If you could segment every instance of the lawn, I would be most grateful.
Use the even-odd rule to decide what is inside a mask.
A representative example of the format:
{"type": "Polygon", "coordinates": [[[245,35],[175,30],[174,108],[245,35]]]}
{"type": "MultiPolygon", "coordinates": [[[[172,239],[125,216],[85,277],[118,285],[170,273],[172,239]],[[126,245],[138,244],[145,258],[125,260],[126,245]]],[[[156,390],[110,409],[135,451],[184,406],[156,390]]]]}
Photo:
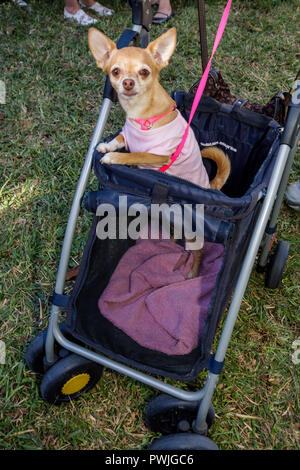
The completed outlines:
{"type": "MultiPolygon", "coordinates": [[[[0,247],[1,259],[0,338],[6,345],[6,361],[0,368],[0,448],[59,450],[84,449],[142,449],[154,436],[144,425],[143,412],[146,403],[157,392],[108,370],[94,390],[77,401],[60,407],[50,406],[39,398],[38,378],[25,367],[24,356],[29,340],[47,326],[52,292],[65,230],[72,199],[101,105],[104,76],[96,67],[88,48],[86,29],[63,19],[63,0],[28,0],[31,8],[20,8],[10,3],[0,3],[0,79],[6,84],[6,104],[0,104],[1,154],[1,224],[0,247]]],[[[291,249],[282,284],[278,290],[265,290],[262,275],[253,271],[227,354],[226,364],[214,396],[216,420],[209,436],[224,450],[249,449],[300,449],[299,366],[292,361],[293,342],[300,338],[299,303],[299,214],[283,205],[278,224],[278,237],[291,242],[291,249]]],[[[227,28],[213,63],[214,67],[220,68],[233,93],[249,100],[264,103],[279,91],[288,91],[299,68],[299,37],[300,9],[298,1],[260,0],[246,1],[234,0],[227,28]]],[[[178,44],[170,65],[161,75],[164,86],[170,92],[174,89],[187,89],[201,76],[201,68],[196,1],[173,0],[175,15],[166,25],[153,26],[150,37],[155,38],[168,27],[177,26],[178,44]]],[[[109,0],[116,13],[113,17],[101,18],[96,26],[116,41],[123,30],[131,27],[131,12],[125,1],[109,0]]],[[[73,245],[70,267],[79,263],[90,223],[90,215],[82,211],[73,245]]],[[[226,1],[210,0],[207,4],[208,46],[210,51],[216,30],[226,1]]],[[[108,121],[107,134],[118,131],[125,115],[115,104],[108,121]]],[[[299,157],[293,166],[290,182],[299,177],[299,157]]],[[[202,373],[197,381],[184,387],[194,390],[202,388],[202,373]]],[[[95,187],[95,178],[91,178],[90,186],[95,187]]]]}

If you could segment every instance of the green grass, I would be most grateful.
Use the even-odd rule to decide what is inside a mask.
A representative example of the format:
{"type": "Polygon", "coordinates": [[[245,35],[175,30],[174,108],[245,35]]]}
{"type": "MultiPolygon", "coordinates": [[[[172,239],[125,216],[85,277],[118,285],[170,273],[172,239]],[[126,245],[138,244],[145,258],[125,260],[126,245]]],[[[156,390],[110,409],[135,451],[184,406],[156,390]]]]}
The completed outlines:
{"type": "MultiPolygon", "coordinates": [[[[6,83],[7,103],[0,106],[1,148],[1,304],[0,338],[5,342],[7,351],[6,364],[0,367],[0,449],[141,449],[153,437],[143,424],[143,411],[146,403],[156,392],[127,378],[108,371],[92,393],[71,404],[58,407],[51,406],[40,400],[37,377],[26,368],[23,357],[30,339],[47,326],[49,307],[65,229],[74,192],[100,107],[104,76],[96,67],[88,48],[87,29],[62,20],[63,1],[41,0],[29,0],[30,8],[19,8],[9,3],[0,4],[1,79],[6,83]]],[[[291,242],[291,250],[283,282],[278,291],[264,290],[262,276],[253,272],[227,354],[226,365],[213,400],[217,415],[210,437],[223,449],[299,449],[299,367],[292,362],[292,344],[299,336],[299,215],[283,205],[278,225],[278,236],[291,242]]],[[[300,20],[300,11],[296,1],[236,1],[233,5],[227,28],[214,61],[235,94],[250,100],[265,103],[276,93],[290,88],[299,67],[297,27],[300,20]]],[[[168,68],[162,72],[162,81],[167,90],[188,89],[201,75],[196,1],[173,0],[176,16],[166,25],[152,27],[153,39],[168,27],[176,26],[178,31],[178,45],[168,68]]],[[[97,26],[115,41],[131,23],[131,13],[125,2],[109,0],[116,13],[112,18],[101,18],[97,26]]],[[[82,211],[73,246],[70,266],[79,263],[91,218],[82,211]]],[[[207,5],[208,44],[210,50],[225,1],[211,0],[207,5]]],[[[106,126],[108,135],[120,128],[124,115],[116,104],[106,126]]],[[[202,387],[203,373],[197,381],[183,387],[195,390],[202,387]]],[[[291,173],[291,182],[299,176],[299,158],[291,173]]]]}

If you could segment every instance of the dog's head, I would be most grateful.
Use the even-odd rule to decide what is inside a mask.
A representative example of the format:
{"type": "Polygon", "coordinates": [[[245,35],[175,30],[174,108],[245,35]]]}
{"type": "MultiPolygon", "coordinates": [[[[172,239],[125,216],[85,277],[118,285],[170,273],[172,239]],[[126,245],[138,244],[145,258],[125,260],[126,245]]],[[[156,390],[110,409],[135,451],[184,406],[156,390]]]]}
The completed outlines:
{"type": "Polygon", "coordinates": [[[109,75],[110,80],[113,87],[117,92],[118,96],[127,101],[132,96],[138,97],[142,95],[154,85],[154,82],[158,80],[159,72],[161,69],[167,66],[176,46],[176,28],[171,29],[152,42],[144,49],[136,47],[126,47],[118,50],[115,43],[98,30],[94,28],[90,28],[88,37],[90,49],[96,61],[97,66],[109,75]]]}

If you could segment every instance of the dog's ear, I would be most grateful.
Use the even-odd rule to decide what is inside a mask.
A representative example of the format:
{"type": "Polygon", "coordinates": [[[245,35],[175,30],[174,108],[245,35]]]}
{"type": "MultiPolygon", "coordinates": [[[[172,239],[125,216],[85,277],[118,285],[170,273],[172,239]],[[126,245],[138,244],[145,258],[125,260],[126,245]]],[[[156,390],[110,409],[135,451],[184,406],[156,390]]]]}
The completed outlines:
{"type": "Polygon", "coordinates": [[[88,41],[90,49],[95,59],[96,63],[98,67],[104,70],[113,50],[116,49],[115,43],[102,33],[95,28],[90,28],[88,32],[88,41]]]}
{"type": "Polygon", "coordinates": [[[150,53],[160,69],[165,67],[168,65],[170,57],[171,57],[175,49],[176,45],[176,28],[173,28],[168,31],[152,42],[148,45],[147,50],[150,53]]]}

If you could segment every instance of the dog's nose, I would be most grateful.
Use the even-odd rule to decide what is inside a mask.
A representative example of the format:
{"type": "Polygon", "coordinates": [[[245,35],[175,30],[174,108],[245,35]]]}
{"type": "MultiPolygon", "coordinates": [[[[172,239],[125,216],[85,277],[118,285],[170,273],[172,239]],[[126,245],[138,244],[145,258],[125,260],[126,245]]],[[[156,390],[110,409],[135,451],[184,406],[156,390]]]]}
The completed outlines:
{"type": "Polygon", "coordinates": [[[124,80],[123,81],[123,85],[124,89],[128,91],[132,90],[135,84],[134,80],[130,79],[126,79],[124,80]]]}

